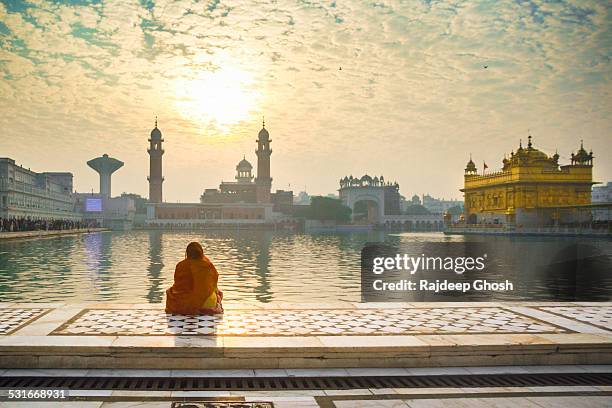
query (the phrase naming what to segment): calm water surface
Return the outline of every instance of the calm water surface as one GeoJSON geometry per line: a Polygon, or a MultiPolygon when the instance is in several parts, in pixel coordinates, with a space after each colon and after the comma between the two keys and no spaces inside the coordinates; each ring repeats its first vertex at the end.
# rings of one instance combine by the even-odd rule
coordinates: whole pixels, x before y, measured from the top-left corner
{"type": "MultiPolygon", "coordinates": [[[[359,234],[317,235],[278,233],[262,231],[220,232],[183,232],[131,231],[127,232],[108,232],[29,240],[0,242],[0,301],[95,301],[137,303],[144,302],[156,303],[164,301],[164,292],[172,283],[175,264],[183,258],[186,244],[191,241],[200,241],[221,275],[220,284],[228,300],[261,302],[284,301],[289,302],[360,301],[360,251],[367,242],[383,242],[395,246],[435,241],[460,240],[481,240],[485,238],[447,237],[440,233],[417,233],[389,234],[378,232],[359,234]]],[[[548,264],[553,256],[550,246],[559,247],[576,241],[561,238],[545,239],[492,237],[485,239],[503,248],[497,261],[503,264],[517,286],[513,292],[495,296],[500,300],[537,299],[572,299],[571,286],[576,284],[574,277],[556,275],[550,267],[531,270],[529,266],[548,264]]],[[[611,299],[612,273],[607,274],[580,278],[588,283],[593,300],[611,299]]],[[[607,240],[587,241],[607,256],[612,256],[612,243],[607,240]]],[[[491,279],[506,279],[508,276],[498,276],[491,279]]]]}

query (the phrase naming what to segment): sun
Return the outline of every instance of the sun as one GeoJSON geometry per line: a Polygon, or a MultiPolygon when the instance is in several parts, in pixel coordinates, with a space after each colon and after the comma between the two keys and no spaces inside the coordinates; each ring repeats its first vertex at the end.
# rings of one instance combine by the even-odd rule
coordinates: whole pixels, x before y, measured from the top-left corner
{"type": "Polygon", "coordinates": [[[255,90],[253,76],[248,72],[231,65],[227,65],[211,71],[203,71],[196,74],[191,78],[178,80],[176,84],[176,102],[179,112],[188,119],[206,126],[212,125],[222,132],[228,130],[231,126],[249,118],[249,113],[256,108],[259,97],[259,93],[255,90]]]}

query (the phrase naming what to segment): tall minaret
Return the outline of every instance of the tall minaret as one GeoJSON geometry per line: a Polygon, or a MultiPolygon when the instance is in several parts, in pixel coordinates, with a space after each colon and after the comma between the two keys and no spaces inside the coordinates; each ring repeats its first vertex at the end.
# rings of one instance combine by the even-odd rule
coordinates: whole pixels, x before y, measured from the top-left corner
{"type": "Polygon", "coordinates": [[[148,178],[149,184],[149,201],[153,203],[162,203],[162,185],[164,178],[162,175],[162,156],[164,152],[162,145],[163,140],[161,132],[157,126],[157,116],[155,122],[155,128],[151,131],[149,140],[150,144],[149,150],[147,150],[150,156],[150,174],[148,178]]]}
{"type": "Polygon", "coordinates": [[[268,203],[272,200],[270,195],[271,191],[272,178],[270,176],[270,157],[272,153],[270,146],[271,141],[269,138],[269,134],[265,127],[265,120],[262,123],[262,128],[259,133],[257,142],[258,146],[256,153],[258,159],[257,166],[257,176],[255,180],[256,186],[256,195],[258,203],[268,203]]]}

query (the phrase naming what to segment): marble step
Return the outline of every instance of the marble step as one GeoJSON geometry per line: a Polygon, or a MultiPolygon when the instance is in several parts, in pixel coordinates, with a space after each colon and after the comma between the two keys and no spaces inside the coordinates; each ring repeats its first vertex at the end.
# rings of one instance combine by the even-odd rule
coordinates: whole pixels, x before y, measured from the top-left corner
{"type": "Polygon", "coordinates": [[[558,334],[459,335],[451,336],[430,335],[418,336],[364,336],[342,337],[330,336],[300,337],[181,337],[159,336],[155,337],[101,336],[9,336],[0,338],[0,368],[69,368],[204,369],[323,368],[477,366],[559,364],[612,364],[612,334],[558,334]]]}

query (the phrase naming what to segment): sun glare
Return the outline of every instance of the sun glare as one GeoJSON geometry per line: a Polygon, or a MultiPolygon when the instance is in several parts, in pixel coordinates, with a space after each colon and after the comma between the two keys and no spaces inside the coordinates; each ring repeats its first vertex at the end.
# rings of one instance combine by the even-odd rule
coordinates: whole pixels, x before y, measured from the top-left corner
{"type": "Polygon", "coordinates": [[[211,125],[223,132],[227,131],[232,126],[249,117],[249,113],[256,108],[259,93],[253,89],[254,82],[251,73],[229,66],[225,66],[213,71],[204,71],[193,78],[178,80],[176,87],[178,111],[188,119],[207,127],[211,125]]]}

